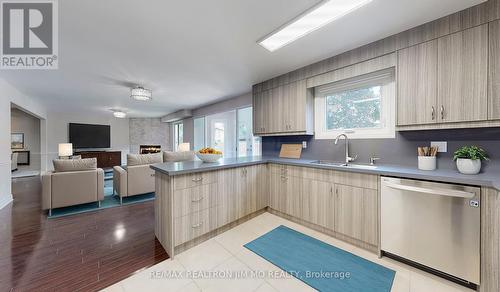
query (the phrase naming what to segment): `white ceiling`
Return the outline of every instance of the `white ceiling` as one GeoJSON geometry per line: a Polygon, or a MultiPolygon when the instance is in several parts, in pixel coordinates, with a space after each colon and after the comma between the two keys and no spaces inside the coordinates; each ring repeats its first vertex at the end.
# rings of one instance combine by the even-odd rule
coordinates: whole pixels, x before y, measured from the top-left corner
{"type": "Polygon", "coordinates": [[[479,0],[375,0],[366,6],[273,53],[267,51],[255,42],[318,2],[318,0],[215,0],[206,1],[152,0],[147,1],[127,0],[59,0],[59,70],[0,70],[0,76],[25,93],[40,99],[52,109],[107,112],[110,108],[119,108],[129,112],[129,116],[160,116],[182,108],[191,108],[249,92],[251,85],[309,64],[483,2],[479,0]],[[131,101],[129,89],[114,80],[120,80],[143,85],[152,89],[154,101],[150,102],[131,101]]]}

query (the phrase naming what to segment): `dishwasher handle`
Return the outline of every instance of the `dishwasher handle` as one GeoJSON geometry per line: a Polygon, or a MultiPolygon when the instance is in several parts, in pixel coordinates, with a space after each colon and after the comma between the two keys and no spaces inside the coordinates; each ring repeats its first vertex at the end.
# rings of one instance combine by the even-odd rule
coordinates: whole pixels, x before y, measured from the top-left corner
{"type": "Polygon", "coordinates": [[[475,197],[475,193],[471,192],[457,190],[437,188],[431,188],[433,189],[428,188],[399,184],[383,181],[381,185],[391,188],[399,190],[403,190],[416,192],[437,195],[455,197],[462,198],[471,199],[475,197]]]}

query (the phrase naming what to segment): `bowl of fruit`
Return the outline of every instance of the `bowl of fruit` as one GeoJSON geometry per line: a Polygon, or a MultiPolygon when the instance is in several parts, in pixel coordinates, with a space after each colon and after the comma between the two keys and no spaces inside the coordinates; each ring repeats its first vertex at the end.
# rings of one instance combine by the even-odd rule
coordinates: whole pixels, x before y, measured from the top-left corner
{"type": "Polygon", "coordinates": [[[209,148],[204,148],[196,152],[197,157],[204,162],[210,163],[211,162],[215,162],[221,158],[222,156],[222,152],[212,148],[208,147],[209,148]]]}

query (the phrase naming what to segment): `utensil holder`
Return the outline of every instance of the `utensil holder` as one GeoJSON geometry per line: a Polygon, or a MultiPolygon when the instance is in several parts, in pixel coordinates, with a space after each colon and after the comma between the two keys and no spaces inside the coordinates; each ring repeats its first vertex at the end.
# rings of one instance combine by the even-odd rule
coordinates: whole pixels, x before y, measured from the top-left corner
{"type": "Polygon", "coordinates": [[[436,156],[418,156],[418,169],[423,170],[429,170],[427,171],[435,170],[436,168],[436,156]]]}

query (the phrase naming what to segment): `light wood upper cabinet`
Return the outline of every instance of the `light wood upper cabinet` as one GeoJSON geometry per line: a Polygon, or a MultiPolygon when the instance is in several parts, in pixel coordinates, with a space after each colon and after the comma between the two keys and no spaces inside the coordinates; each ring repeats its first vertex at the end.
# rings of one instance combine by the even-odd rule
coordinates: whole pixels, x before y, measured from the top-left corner
{"type": "Polygon", "coordinates": [[[378,245],[378,208],[377,191],[375,190],[343,185],[335,185],[335,232],[337,232],[373,245],[378,245]]]}
{"type": "Polygon", "coordinates": [[[446,36],[438,39],[438,96],[437,101],[439,122],[453,122],[486,120],[488,111],[487,85],[488,67],[488,25],[483,25],[446,36]]]}
{"type": "Polygon", "coordinates": [[[306,88],[306,80],[301,80],[281,86],[259,92],[253,94],[253,104],[254,134],[259,135],[280,135],[282,134],[295,135],[313,134],[313,103],[312,90],[306,88]]]}
{"type": "Polygon", "coordinates": [[[437,75],[438,45],[437,39],[425,43],[404,49],[398,52],[398,87],[397,110],[397,125],[413,125],[433,123],[437,122],[437,75]]]}
{"type": "Polygon", "coordinates": [[[489,63],[488,86],[488,119],[500,119],[500,20],[489,23],[489,63]]]}

